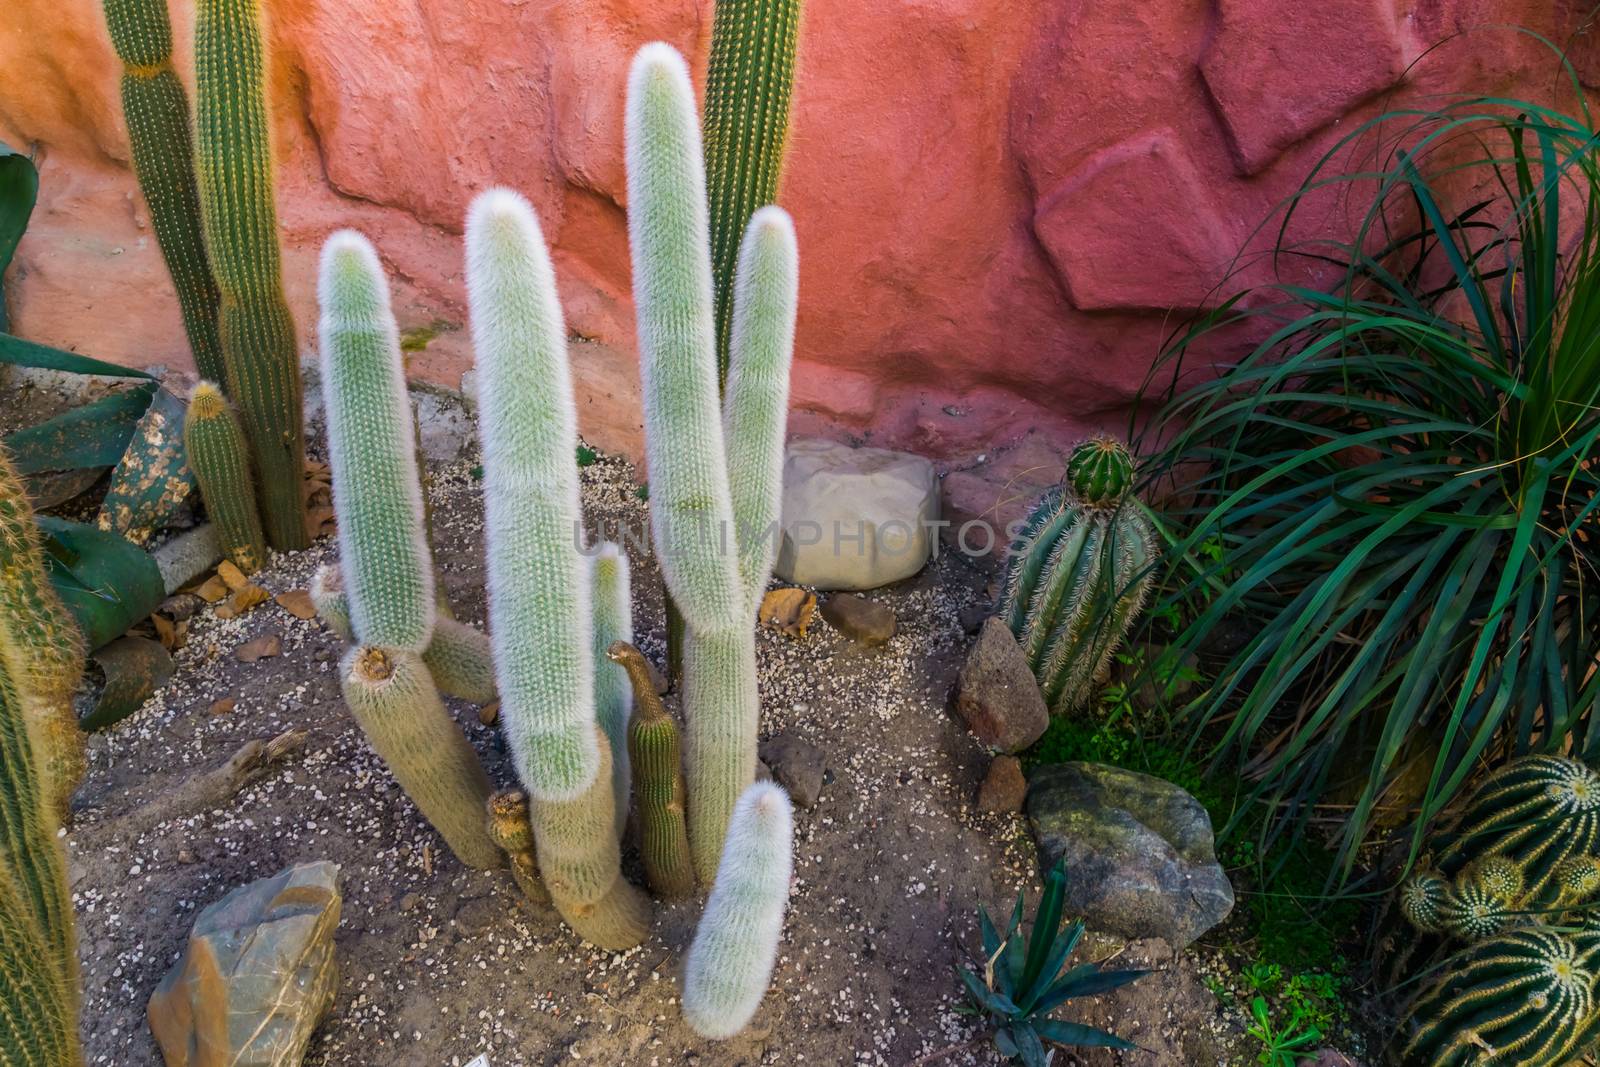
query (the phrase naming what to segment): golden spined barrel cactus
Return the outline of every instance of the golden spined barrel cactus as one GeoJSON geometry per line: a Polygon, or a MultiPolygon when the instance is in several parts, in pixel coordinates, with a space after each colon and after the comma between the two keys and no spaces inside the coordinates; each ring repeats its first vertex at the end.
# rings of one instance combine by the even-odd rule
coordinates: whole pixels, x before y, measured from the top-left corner
{"type": "Polygon", "coordinates": [[[1410,1067],[1560,1067],[1573,1062],[1600,1035],[1600,1006],[1597,1002],[1597,958],[1600,954],[1600,934],[1586,931],[1567,933],[1543,927],[1522,927],[1482,940],[1451,957],[1412,1005],[1400,1061],[1410,1067]]]}
{"type": "Polygon", "coordinates": [[[1433,870],[1422,870],[1416,872],[1403,883],[1399,891],[1399,904],[1402,915],[1417,930],[1427,933],[1443,933],[1443,913],[1449,898],[1451,887],[1449,882],[1433,870]]]}
{"type": "Polygon", "coordinates": [[[1479,861],[1462,872],[1451,887],[1439,912],[1439,926],[1445,932],[1466,941],[1477,941],[1498,933],[1520,920],[1527,921],[1524,905],[1526,889],[1523,871],[1504,857],[1490,856],[1479,861]]]}
{"type": "Polygon", "coordinates": [[[609,647],[606,655],[625,670],[634,693],[634,713],[626,737],[632,765],[633,790],[639,811],[640,851],[650,887],[664,900],[688,896],[695,889],[695,876],[690,855],[686,823],[686,790],[682,773],[678,726],[662,704],[643,654],[633,645],[618,641],[609,647]]]}
{"type": "Polygon", "coordinates": [[[171,25],[165,0],[104,0],[103,10],[110,37],[123,67],[120,88],[134,171],[149,210],[153,230],[175,288],[186,333],[200,378],[218,382],[227,380],[218,331],[219,295],[204,243],[195,168],[189,100],[173,64],[171,25]]]}
{"type": "Polygon", "coordinates": [[[484,812],[492,789],[475,752],[445,708],[422,659],[413,651],[354,645],[342,664],[342,691],[348,707],[372,747],[405,792],[462,863],[475,868],[494,868],[503,864],[502,852],[486,832],[484,812]]]}
{"type": "Polygon", "coordinates": [[[303,549],[309,542],[305,519],[303,397],[295,324],[284,296],[266,93],[266,60],[259,0],[198,0],[195,23],[195,59],[197,94],[195,133],[196,170],[205,243],[220,296],[219,329],[228,395],[238,406],[252,447],[264,526],[271,545],[281,550],[303,549]]]}
{"type": "Polygon", "coordinates": [[[224,554],[245,574],[252,574],[267,562],[266,542],[258,511],[247,442],[236,414],[215,382],[201,381],[192,391],[184,425],[184,445],[210,518],[216,524],[224,554]]]}
{"type": "Polygon", "coordinates": [[[1152,579],[1153,539],[1149,524],[1131,500],[1133,460],[1122,443],[1099,437],[1077,447],[1069,458],[1066,484],[1049,491],[1033,509],[1009,550],[998,613],[1017,636],[1052,712],[1063,713],[1088,705],[1095,685],[1143,605],[1152,579]]]}

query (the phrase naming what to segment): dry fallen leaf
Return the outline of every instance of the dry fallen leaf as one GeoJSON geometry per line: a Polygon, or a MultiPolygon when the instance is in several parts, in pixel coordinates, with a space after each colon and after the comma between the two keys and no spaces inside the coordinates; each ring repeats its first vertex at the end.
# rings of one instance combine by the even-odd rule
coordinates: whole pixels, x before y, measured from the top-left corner
{"type": "Polygon", "coordinates": [[[225,697],[215,701],[208,707],[208,714],[215,716],[222,715],[231,712],[237,706],[237,700],[233,697],[225,697]]]}
{"type": "Polygon", "coordinates": [[[227,585],[230,590],[236,591],[249,584],[248,579],[240,569],[229,560],[224,560],[217,565],[217,574],[227,585]]]}
{"type": "Polygon", "coordinates": [[[316,609],[307,590],[297,589],[278,594],[274,599],[282,607],[297,618],[307,620],[316,616],[316,609]]]}
{"type": "Polygon", "coordinates": [[[281,637],[275,633],[269,633],[253,639],[236,647],[233,654],[240,662],[253,663],[261,659],[275,657],[280,654],[282,646],[281,637]]]}
{"type": "Polygon", "coordinates": [[[187,618],[173,621],[158,612],[149,617],[154,627],[158,640],[169,651],[176,651],[185,645],[189,622],[187,618]]]}
{"type": "Polygon", "coordinates": [[[764,595],[760,608],[759,619],[762,624],[776,628],[791,637],[803,638],[806,634],[816,609],[817,600],[816,595],[801,588],[788,587],[772,590],[764,595]]]}
{"type": "Polygon", "coordinates": [[[231,619],[242,615],[258,605],[270,599],[270,594],[262,587],[248,583],[238,589],[223,603],[216,607],[215,613],[218,618],[231,619]]]}
{"type": "Polygon", "coordinates": [[[336,525],[334,510],[331,506],[311,506],[307,512],[307,531],[310,536],[315,538],[325,534],[330,534],[335,531],[336,525]]]}
{"type": "Polygon", "coordinates": [[[229,587],[219,576],[213,575],[195,589],[195,593],[208,604],[213,604],[225,598],[229,593],[229,587]]]}
{"type": "Polygon", "coordinates": [[[498,719],[499,715],[500,705],[500,701],[494,701],[479,708],[478,716],[480,721],[483,725],[490,726],[494,725],[498,719]]]}

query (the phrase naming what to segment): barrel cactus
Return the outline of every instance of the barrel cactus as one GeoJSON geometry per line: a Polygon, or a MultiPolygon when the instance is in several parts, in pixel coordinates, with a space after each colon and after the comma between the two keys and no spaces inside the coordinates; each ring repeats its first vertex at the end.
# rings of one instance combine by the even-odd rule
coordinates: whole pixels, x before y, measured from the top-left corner
{"type": "Polygon", "coordinates": [[[1134,463],[1124,444],[1108,438],[1096,438],[1078,446],[1069,457],[1065,483],[1047,492],[1027,518],[1008,551],[999,614],[1017,636],[1053,713],[1066,713],[1088,704],[1095,685],[1144,603],[1152,579],[1153,539],[1149,524],[1131,500],[1134,463]]]}
{"type": "Polygon", "coordinates": [[[184,425],[184,446],[211,519],[219,531],[219,542],[226,557],[248,576],[267,562],[266,542],[258,511],[246,437],[236,414],[215,382],[201,381],[192,391],[184,425]]]}

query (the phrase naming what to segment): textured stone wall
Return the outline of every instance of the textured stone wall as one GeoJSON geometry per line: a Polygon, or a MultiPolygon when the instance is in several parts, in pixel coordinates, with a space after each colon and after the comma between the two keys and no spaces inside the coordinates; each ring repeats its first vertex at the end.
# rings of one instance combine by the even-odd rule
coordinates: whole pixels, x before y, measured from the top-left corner
{"type": "MultiPolygon", "coordinates": [[[[799,224],[804,275],[794,425],[920,449],[958,462],[1024,436],[1057,443],[1092,428],[1125,425],[1132,396],[1174,321],[1207,302],[1258,224],[1337,138],[1386,104],[1460,90],[1551,94],[1556,67],[1535,41],[1487,24],[1522,23],[1591,51],[1581,31],[1588,0],[807,0],[791,156],[783,199],[799,224]]],[[[640,428],[625,235],[620,115],[627,60],[641,42],[665,38],[704,65],[711,0],[264,0],[271,15],[277,136],[289,289],[306,345],[312,344],[314,255],[322,236],[344,224],[373,236],[397,282],[397,312],[418,343],[412,375],[455,387],[469,365],[459,236],[468,199],[490,184],[511,184],[534,199],[553,242],[579,369],[583,431],[602,446],[639,454],[640,428]]],[[[42,203],[14,270],[14,329],[28,337],[135,364],[186,363],[175,304],[126,160],[113,60],[94,0],[9,0],[0,7],[0,139],[39,151],[42,203]]],[[[1346,232],[1339,203],[1301,217],[1299,233],[1346,232]]],[[[171,0],[186,65],[192,2],[171,0]]],[[[1242,260],[1241,278],[1262,281],[1266,264],[1242,260]]]]}

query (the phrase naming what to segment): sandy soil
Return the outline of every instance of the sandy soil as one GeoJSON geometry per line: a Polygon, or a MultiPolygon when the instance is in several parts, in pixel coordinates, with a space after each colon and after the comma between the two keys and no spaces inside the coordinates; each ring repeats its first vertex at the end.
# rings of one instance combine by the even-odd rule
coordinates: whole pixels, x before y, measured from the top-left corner
{"type": "MultiPolygon", "coordinates": [[[[701,908],[697,900],[659,909],[652,938],[636,950],[612,956],[579,943],[551,912],[527,905],[505,873],[467,871],[449,855],[369,750],[341,704],[335,675],[342,643],[317,621],[300,621],[270,602],[236,620],[196,617],[175,679],[137,715],[91,741],[91,763],[68,839],[83,961],[84,1031],[90,1063],[133,1067],[161,1062],[143,1018],[149,993],[178,956],[197,911],[233,887],[294,863],[325,858],[341,864],[345,907],[337,938],[341,975],[336,1004],[311,1045],[311,1065],[461,1065],[486,1050],[494,1067],[580,1062],[611,1065],[906,1064],[977,1033],[961,1014],[955,967],[973,962],[978,904],[1006,910],[1019,887],[1039,889],[1034,854],[1021,817],[980,815],[971,802],[987,759],[946,708],[967,639],[956,613],[981,593],[988,576],[947,555],[908,583],[874,594],[898,614],[899,633],[885,650],[864,651],[819,620],[803,641],[765,630],[758,637],[763,693],[763,734],[794,730],[828,753],[829,781],[815,810],[797,813],[796,881],[775,982],[750,1031],[719,1047],[699,1040],[681,1023],[675,1001],[681,957],[701,908]],[[222,761],[245,742],[295,727],[309,731],[306,747],[220,807],[170,819],[129,840],[127,813],[222,761]],[[233,657],[238,644],[269,632],[282,635],[282,655],[247,665],[233,657]],[[231,712],[209,713],[222,697],[237,698],[231,712]]],[[[1137,999],[1086,1005],[1064,1015],[1111,1026],[1161,1052],[1131,1056],[1126,1063],[1220,1064],[1234,1024],[1222,1019],[1185,956],[1174,971],[1136,984],[1137,999]]],[[[481,500],[469,460],[435,473],[435,549],[458,617],[483,624],[481,500]]],[[[605,458],[584,471],[588,516],[642,526],[646,514],[627,465],[605,458]]],[[[647,560],[634,560],[636,628],[646,651],[660,658],[662,625],[658,580],[647,560]]],[[[273,593],[302,588],[334,548],[326,538],[304,553],[278,557],[257,580],[273,593]]],[[[495,779],[509,783],[512,772],[497,734],[466,704],[455,711],[495,779]]],[[[999,1063],[981,1042],[940,1057],[939,1063],[999,1063]]],[[[1132,946],[1123,956],[1172,968],[1159,947],[1132,946]]],[[[1056,1062],[1115,1063],[1100,1053],[1056,1062]]]]}

